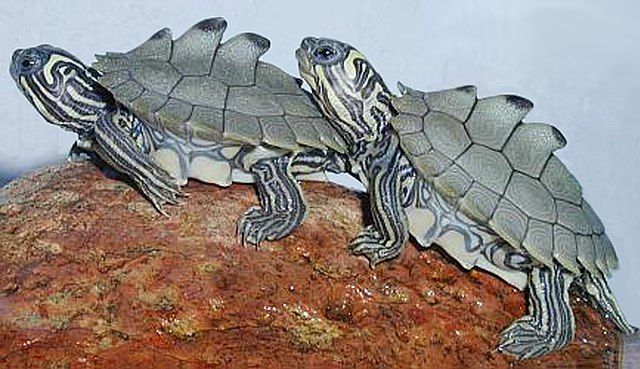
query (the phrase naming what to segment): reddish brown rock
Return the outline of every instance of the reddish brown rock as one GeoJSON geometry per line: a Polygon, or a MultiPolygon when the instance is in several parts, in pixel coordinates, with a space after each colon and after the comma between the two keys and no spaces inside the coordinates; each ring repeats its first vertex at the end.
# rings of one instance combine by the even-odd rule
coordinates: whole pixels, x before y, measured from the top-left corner
{"type": "Polygon", "coordinates": [[[311,213],[303,226],[283,241],[264,244],[258,251],[240,246],[235,235],[236,220],[257,200],[252,186],[235,185],[227,189],[191,182],[186,189],[190,195],[184,205],[167,208],[170,218],[159,215],[140,195],[126,184],[106,178],[89,163],[45,170],[6,187],[0,195],[0,367],[13,368],[377,368],[518,367],[557,365],[567,368],[615,366],[619,338],[612,326],[580,301],[574,301],[578,329],[575,340],[567,349],[540,359],[518,363],[495,351],[500,331],[526,312],[524,295],[495,277],[479,271],[465,272],[437,250],[419,251],[411,244],[402,257],[371,270],[363,258],[352,257],[346,245],[362,226],[361,199],[349,191],[328,184],[304,183],[311,213]]]}

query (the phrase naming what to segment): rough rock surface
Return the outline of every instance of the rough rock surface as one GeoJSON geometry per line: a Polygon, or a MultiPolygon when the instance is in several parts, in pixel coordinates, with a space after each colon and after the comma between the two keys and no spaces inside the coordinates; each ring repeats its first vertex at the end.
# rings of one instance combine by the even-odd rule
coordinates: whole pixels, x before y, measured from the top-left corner
{"type": "Polygon", "coordinates": [[[235,222],[257,199],[251,186],[235,185],[227,189],[191,182],[186,189],[190,196],[183,205],[168,208],[170,218],[158,214],[141,195],[126,184],[106,177],[91,164],[77,164],[44,170],[7,186],[0,194],[0,367],[15,368],[368,368],[521,367],[616,367],[619,338],[612,326],[573,295],[578,330],[574,342],[565,350],[543,358],[519,363],[495,351],[500,331],[526,312],[524,295],[495,277],[479,271],[465,272],[435,248],[423,252],[410,245],[402,257],[370,270],[364,259],[351,256],[346,245],[362,226],[361,199],[353,193],[328,184],[304,183],[311,213],[303,226],[287,239],[262,245],[259,250],[241,247],[235,235],[235,222]]]}

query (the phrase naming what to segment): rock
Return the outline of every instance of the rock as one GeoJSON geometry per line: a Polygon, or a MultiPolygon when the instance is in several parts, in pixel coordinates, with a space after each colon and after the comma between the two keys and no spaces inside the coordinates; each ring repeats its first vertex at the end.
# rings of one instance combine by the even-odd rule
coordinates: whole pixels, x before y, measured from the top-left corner
{"type": "Polygon", "coordinates": [[[616,366],[619,338],[612,325],[584,304],[580,296],[573,296],[578,330],[574,341],[566,350],[538,359],[520,363],[495,351],[501,330],[526,311],[524,295],[493,276],[480,271],[465,272],[435,248],[422,252],[411,244],[402,257],[370,270],[365,260],[351,255],[346,245],[362,226],[362,198],[344,189],[323,183],[303,183],[311,212],[302,227],[284,240],[263,244],[259,250],[241,247],[235,235],[236,221],[257,199],[251,186],[237,185],[224,189],[191,181],[186,190],[190,195],[183,205],[167,208],[170,218],[158,214],[140,194],[122,182],[107,178],[91,164],[75,164],[47,169],[7,185],[0,194],[0,366],[11,368],[249,368],[430,368],[479,366],[497,368],[522,365],[543,366],[560,363],[567,368],[616,366]]]}

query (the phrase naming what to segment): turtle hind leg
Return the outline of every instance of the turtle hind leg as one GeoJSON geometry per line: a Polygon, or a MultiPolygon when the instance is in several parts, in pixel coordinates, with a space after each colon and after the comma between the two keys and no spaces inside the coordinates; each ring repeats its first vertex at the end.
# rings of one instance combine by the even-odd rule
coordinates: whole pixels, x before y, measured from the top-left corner
{"type": "Polygon", "coordinates": [[[251,166],[250,171],[254,174],[260,205],[251,207],[244,215],[238,223],[238,234],[244,242],[256,245],[265,240],[271,241],[284,238],[302,223],[306,214],[307,207],[299,185],[291,172],[290,165],[291,159],[288,155],[260,160],[251,166]]]}
{"type": "Polygon", "coordinates": [[[580,286],[584,289],[593,306],[599,310],[604,316],[614,322],[619,329],[624,333],[629,334],[633,334],[638,329],[630,325],[624,316],[615,298],[605,279],[602,275],[585,272],[578,281],[580,286]]]}
{"type": "Polygon", "coordinates": [[[529,314],[515,321],[501,333],[501,340],[498,349],[503,352],[515,356],[519,359],[527,359],[540,356],[564,347],[573,339],[575,331],[575,320],[569,302],[568,290],[573,278],[571,274],[559,265],[552,268],[546,267],[537,267],[532,269],[529,275],[528,286],[529,314]]]}

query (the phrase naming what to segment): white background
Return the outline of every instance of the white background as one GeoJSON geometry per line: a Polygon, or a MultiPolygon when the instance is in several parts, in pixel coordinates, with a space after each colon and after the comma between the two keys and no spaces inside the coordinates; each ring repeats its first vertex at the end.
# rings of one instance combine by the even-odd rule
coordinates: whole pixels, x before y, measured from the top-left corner
{"type": "Polygon", "coordinates": [[[11,52],[16,48],[48,43],[68,49],[89,64],[95,53],[130,50],[164,26],[172,27],[175,37],[202,18],[224,16],[229,24],[226,37],[248,30],[264,35],[272,41],[272,48],[263,59],[297,75],[294,51],[304,36],[326,36],[347,41],[367,55],[394,91],[398,79],[414,88],[433,90],[475,83],[481,96],[503,93],[514,93],[527,97],[537,105],[527,120],[552,123],[564,133],[569,143],[558,155],[582,183],[586,197],[603,220],[620,258],[621,267],[610,282],[626,314],[633,324],[640,325],[640,130],[637,95],[640,90],[640,2],[634,0],[584,1],[571,0],[487,1],[309,1],[104,1],[73,0],[57,1],[3,1],[0,5],[0,177],[9,178],[62,159],[74,140],[73,134],[46,124],[15,87],[8,73],[11,52]]]}

